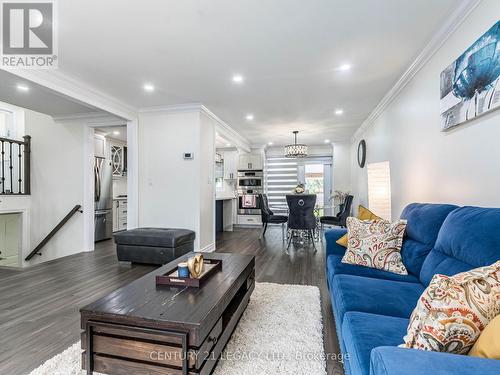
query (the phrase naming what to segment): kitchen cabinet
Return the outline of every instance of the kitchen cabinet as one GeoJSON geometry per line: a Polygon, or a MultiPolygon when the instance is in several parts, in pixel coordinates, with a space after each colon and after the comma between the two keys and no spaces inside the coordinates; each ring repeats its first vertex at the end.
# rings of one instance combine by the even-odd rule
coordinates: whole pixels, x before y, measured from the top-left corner
{"type": "Polygon", "coordinates": [[[127,200],[113,200],[113,232],[115,232],[127,229],[127,200]]]}
{"type": "Polygon", "coordinates": [[[245,154],[241,154],[239,157],[238,170],[262,170],[263,168],[263,164],[262,155],[260,154],[252,153],[249,153],[245,154]]]}
{"type": "Polygon", "coordinates": [[[252,169],[257,170],[263,170],[263,162],[262,155],[260,154],[250,154],[250,161],[252,169]]]}
{"type": "Polygon", "coordinates": [[[110,156],[112,163],[112,172],[113,176],[125,176],[127,171],[127,148],[125,144],[113,141],[109,141],[110,152],[110,156]]]}
{"type": "Polygon", "coordinates": [[[233,180],[237,178],[237,173],[239,157],[237,151],[225,151],[224,154],[224,179],[227,180],[233,180]]]}
{"type": "Polygon", "coordinates": [[[261,215],[238,215],[237,218],[237,224],[240,225],[245,225],[259,226],[262,224],[261,215]]]}
{"type": "Polygon", "coordinates": [[[106,139],[103,135],[95,134],[94,139],[94,156],[97,157],[106,158],[106,139]]]}
{"type": "Polygon", "coordinates": [[[250,165],[250,158],[249,154],[241,154],[240,156],[239,154],[239,159],[238,170],[245,170],[249,169],[250,165]]]}

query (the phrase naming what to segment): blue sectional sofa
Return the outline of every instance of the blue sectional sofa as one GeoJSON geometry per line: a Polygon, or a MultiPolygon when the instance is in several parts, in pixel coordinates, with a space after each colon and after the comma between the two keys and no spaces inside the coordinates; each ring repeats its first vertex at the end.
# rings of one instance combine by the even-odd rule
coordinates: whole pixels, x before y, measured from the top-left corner
{"type": "Polygon", "coordinates": [[[406,334],[409,318],[419,298],[435,273],[450,275],[491,264],[500,259],[500,208],[461,207],[443,204],[414,204],[407,205],[400,217],[409,221],[402,249],[402,259],[410,275],[404,276],[360,266],[340,263],[346,248],[336,244],[336,240],[346,233],[346,229],[333,229],[326,232],[326,265],[327,281],[331,298],[337,334],[344,359],[344,367],[347,375],[377,375],[478,374],[487,375],[500,374],[500,361],[412,349],[398,348],[406,334]]]}

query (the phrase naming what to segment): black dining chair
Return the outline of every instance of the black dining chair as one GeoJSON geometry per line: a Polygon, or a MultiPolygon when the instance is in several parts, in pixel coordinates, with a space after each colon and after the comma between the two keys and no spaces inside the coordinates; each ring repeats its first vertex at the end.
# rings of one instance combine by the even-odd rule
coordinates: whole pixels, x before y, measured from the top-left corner
{"type": "Polygon", "coordinates": [[[314,240],[314,232],[317,226],[316,218],[314,214],[314,210],[316,202],[316,194],[302,194],[298,195],[287,195],[286,198],[289,209],[288,225],[289,235],[287,247],[287,251],[289,248],[295,232],[299,230],[307,231],[308,237],[312,242],[315,252],[317,251],[314,240]]]}
{"type": "Polygon", "coordinates": [[[266,194],[259,194],[259,199],[261,203],[261,212],[262,224],[263,226],[260,238],[263,238],[266,232],[269,223],[274,224],[281,224],[282,228],[282,238],[284,242],[285,237],[284,232],[285,234],[285,224],[288,220],[288,216],[284,215],[275,215],[271,209],[269,208],[268,199],[266,194]]]}
{"type": "Polygon", "coordinates": [[[323,240],[324,229],[324,225],[331,225],[335,226],[346,227],[346,219],[350,216],[351,208],[353,200],[353,195],[348,195],[345,199],[343,204],[342,204],[340,212],[335,216],[324,216],[320,217],[321,231],[321,237],[323,240]]]}

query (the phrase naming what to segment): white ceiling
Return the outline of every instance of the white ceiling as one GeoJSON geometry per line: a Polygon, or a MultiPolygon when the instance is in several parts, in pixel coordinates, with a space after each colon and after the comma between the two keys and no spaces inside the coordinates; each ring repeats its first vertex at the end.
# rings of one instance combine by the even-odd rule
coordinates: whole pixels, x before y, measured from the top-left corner
{"type": "Polygon", "coordinates": [[[0,101],[21,107],[26,108],[53,116],[62,116],[80,114],[98,113],[103,112],[94,107],[75,100],[67,96],[58,93],[45,87],[26,80],[22,79],[15,75],[4,70],[0,70],[0,101]],[[22,91],[17,89],[18,84],[28,87],[30,91],[22,91]]]}
{"type": "Polygon", "coordinates": [[[235,146],[231,144],[230,141],[218,134],[216,134],[215,141],[215,145],[216,149],[221,149],[230,147],[234,147],[235,146]]]}
{"type": "Polygon", "coordinates": [[[107,127],[96,127],[95,129],[100,133],[106,136],[106,137],[116,139],[125,142],[127,141],[127,127],[125,126],[109,126],[107,127]]]}
{"type": "Polygon", "coordinates": [[[262,144],[272,141],[276,145],[288,143],[292,140],[292,130],[300,130],[299,142],[321,144],[325,138],[335,141],[347,140],[404,72],[451,12],[465,0],[275,0],[266,2],[250,0],[145,0],[138,2],[118,0],[73,0],[59,2],[59,67],[62,72],[136,108],[198,102],[203,103],[253,144],[262,144]],[[242,85],[234,85],[230,79],[235,72],[244,75],[246,79],[242,85]],[[155,93],[145,93],[141,88],[146,81],[156,86],[155,93]],[[337,67],[346,63],[353,65],[350,72],[336,71],[337,67]],[[245,120],[246,113],[254,113],[253,123],[245,120]],[[341,107],[345,114],[337,117],[333,111],[341,107]]]}

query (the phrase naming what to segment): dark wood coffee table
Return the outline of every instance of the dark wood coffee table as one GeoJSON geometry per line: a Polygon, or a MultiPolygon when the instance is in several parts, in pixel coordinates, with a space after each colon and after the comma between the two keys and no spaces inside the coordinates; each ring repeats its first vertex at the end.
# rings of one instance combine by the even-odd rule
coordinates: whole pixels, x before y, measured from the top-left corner
{"type": "MultiPolygon", "coordinates": [[[[255,285],[255,261],[253,256],[221,253],[212,253],[203,255],[210,259],[222,259],[222,270],[213,276],[200,288],[156,286],[155,277],[175,269],[179,260],[170,263],[121,288],[81,309],[82,347],[82,365],[89,375],[94,371],[107,374],[162,375],[210,374],[214,368],[221,353],[247,305],[255,285]]],[[[190,253],[178,259],[184,260],[194,253],[190,253]]]]}

